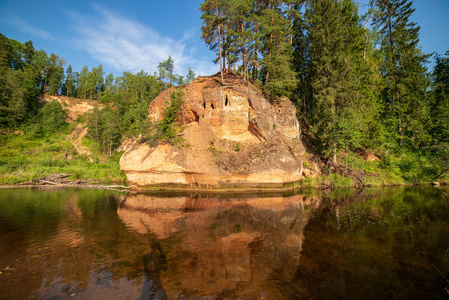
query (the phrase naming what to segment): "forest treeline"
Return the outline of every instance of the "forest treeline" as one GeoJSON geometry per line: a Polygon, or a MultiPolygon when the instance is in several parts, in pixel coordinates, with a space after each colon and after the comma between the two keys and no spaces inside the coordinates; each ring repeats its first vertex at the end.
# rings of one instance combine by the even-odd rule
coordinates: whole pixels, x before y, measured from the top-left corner
{"type": "MultiPolygon", "coordinates": [[[[423,53],[419,47],[419,25],[411,21],[414,10],[412,0],[376,0],[363,7],[364,15],[355,0],[204,0],[200,7],[202,23],[202,39],[215,53],[222,74],[228,70],[236,70],[247,80],[258,86],[268,95],[289,97],[296,105],[303,128],[316,150],[326,160],[335,162],[354,152],[374,152],[380,157],[385,168],[399,169],[403,171],[416,169],[416,177],[436,179],[446,175],[449,169],[449,51],[444,55],[423,53]],[[433,69],[428,71],[427,64],[432,59],[436,60],[433,69]]],[[[124,136],[135,136],[148,134],[147,112],[150,102],[163,90],[170,86],[190,82],[196,76],[191,69],[185,77],[174,74],[172,58],[160,63],[157,72],[149,74],[143,70],[137,73],[125,72],[120,76],[106,75],[102,66],[75,71],[59,56],[34,49],[32,42],[21,43],[0,34],[0,119],[2,128],[27,128],[36,132],[53,131],[45,127],[58,122],[41,122],[54,112],[43,111],[37,98],[44,93],[97,100],[107,107],[88,116],[89,134],[102,148],[104,152],[110,152],[119,145],[124,136]]],[[[56,104],[52,110],[61,110],[56,104]]]]}
{"type": "Polygon", "coordinates": [[[62,129],[66,125],[63,106],[58,103],[43,106],[38,97],[45,94],[66,96],[83,99],[96,100],[105,108],[101,109],[96,108],[90,115],[84,117],[83,121],[88,123],[89,135],[105,153],[111,153],[122,141],[125,136],[133,137],[148,133],[149,124],[147,120],[149,104],[163,90],[173,85],[181,85],[192,81],[195,77],[195,73],[189,68],[186,76],[179,75],[174,72],[174,61],[170,58],[158,64],[158,71],[151,75],[142,70],[136,73],[123,72],[122,76],[106,75],[102,66],[90,69],[85,65],[79,72],[73,70],[62,58],[53,53],[49,55],[43,50],[36,50],[31,40],[23,44],[0,34],[0,129],[22,129],[36,136],[50,134],[62,129]]]}
{"type": "Polygon", "coordinates": [[[259,84],[266,94],[289,97],[298,107],[301,121],[319,153],[330,161],[337,162],[337,153],[360,150],[377,152],[381,157],[390,154],[405,157],[410,168],[420,169],[427,176],[438,178],[449,170],[449,52],[443,57],[434,53],[435,67],[429,71],[426,67],[433,55],[423,53],[419,47],[419,25],[412,21],[413,3],[409,0],[373,0],[363,8],[364,14],[355,0],[205,0],[200,7],[203,22],[202,37],[211,50],[215,51],[221,70],[234,69],[241,73],[246,79],[259,84]]]}

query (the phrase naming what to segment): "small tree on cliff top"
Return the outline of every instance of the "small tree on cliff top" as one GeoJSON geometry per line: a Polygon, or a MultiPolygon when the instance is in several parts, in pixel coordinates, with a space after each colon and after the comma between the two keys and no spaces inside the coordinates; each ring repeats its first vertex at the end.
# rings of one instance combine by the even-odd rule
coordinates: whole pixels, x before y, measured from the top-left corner
{"type": "Polygon", "coordinates": [[[164,110],[163,115],[163,119],[157,122],[153,123],[150,129],[150,132],[147,137],[148,142],[153,146],[159,142],[167,142],[173,145],[181,145],[184,139],[179,136],[182,132],[184,128],[178,125],[177,122],[178,114],[181,110],[184,96],[183,92],[180,88],[179,90],[173,91],[170,96],[170,102],[166,102],[167,105],[164,110]]]}

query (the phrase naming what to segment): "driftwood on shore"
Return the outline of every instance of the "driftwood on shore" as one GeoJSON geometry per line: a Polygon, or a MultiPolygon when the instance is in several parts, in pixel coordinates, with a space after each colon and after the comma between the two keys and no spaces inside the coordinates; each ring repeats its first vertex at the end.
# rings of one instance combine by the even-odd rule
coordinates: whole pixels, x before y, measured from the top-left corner
{"type": "Polygon", "coordinates": [[[71,180],[67,179],[73,174],[62,173],[64,174],[53,174],[43,177],[35,179],[31,181],[24,182],[20,185],[46,186],[44,185],[53,186],[68,186],[75,187],[73,186],[92,188],[97,188],[118,189],[129,189],[133,186],[113,185],[99,185],[95,184],[95,181],[91,180],[83,180],[79,179],[75,180],[71,180]]]}

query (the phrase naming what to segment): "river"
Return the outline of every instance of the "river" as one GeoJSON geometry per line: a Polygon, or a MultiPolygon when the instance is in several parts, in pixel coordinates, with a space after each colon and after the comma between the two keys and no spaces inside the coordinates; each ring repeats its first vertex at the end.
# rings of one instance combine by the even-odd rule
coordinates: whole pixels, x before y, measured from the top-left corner
{"type": "Polygon", "coordinates": [[[221,195],[202,193],[171,193],[129,194],[106,190],[64,188],[0,189],[0,299],[11,299],[226,299],[449,299],[449,189],[444,187],[397,187],[358,190],[338,189],[332,191],[302,190],[297,193],[256,195],[252,194],[221,195]]]}

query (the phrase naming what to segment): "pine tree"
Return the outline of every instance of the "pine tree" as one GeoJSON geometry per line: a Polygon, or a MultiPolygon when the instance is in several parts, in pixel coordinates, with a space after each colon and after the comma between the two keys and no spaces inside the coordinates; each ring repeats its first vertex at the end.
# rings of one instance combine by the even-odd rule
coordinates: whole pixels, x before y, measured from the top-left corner
{"type": "Polygon", "coordinates": [[[433,79],[432,92],[431,91],[432,97],[430,103],[430,114],[432,122],[432,127],[431,132],[433,141],[430,148],[435,168],[435,181],[449,172],[449,89],[449,51],[447,51],[445,57],[442,57],[436,54],[436,63],[434,67],[432,75],[433,79]]]}
{"type": "Polygon", "coordinates": [[[202,12],[201,18],[203,21],[202,29],[202,33],[201,37],[209,46],[211,50],[217,50],[220,64],[221,82],[224,83],[223,76],[224,63],[223,60],[222,44],[224,39],[224,33],[223,31],[225,19],[224,12],[224,8],[226,5],[226,1],[222,0],[206,0],[201,4],[200,9],[202,12]]]}
{"type": "Polygon", "coordinates": [[[345,49],[343,28],[341,22],[341,14],[333,0],[324,0],[322,1],[314,1],[308,13],[308,17],[310,24],[310,31],[309,38],[311,46],[311,65],[314,75],[311,82],[311,86],[313,91],[313,103],[314,125],[316,134],[319,139],[321,146],[321,151],[328,157],[332,156],[332,160],[336,163],[336,155],[338,144],[339,117],[342,117],[342,110],[344,107],[344,98],[342,94],[345,83],[345,75],[349,74],[349,67],[345,62],[346,55],[345,49]]]}
{"type": "Polygon", "coordinates": [[[8,108],[7,110],[8,114],[8,121],[13,127],[17,127],[19,124],[25,120],[27,111],[25,95],[26,90],[21,86],[23,72],[20,70],[10,70],[6,75],[7,96],[8,108]]]}
{"type": "Polygon", "coordinates": [[[432,121],[432,133],[434,144],[449,143],[449,67],[449,51],[447,51],[445,57],[442,57],[436,54],[436,63],[433,70],[432,100],[430,104],[430,114],[432,121]]]}
{"type": "Polygon", "coordinates": [[[173,59],[169,56],[168,59],[158,64],[159,79],[162,81],[168,81],[169,85],[170,86],[174,85],[172,84],[177,81],[177,79],[174,72],[174,63],[173,59]]]}
{"type": "Polygon", "coordinates": [[[427,141],[426,129],[428,122],[426,103],[426,89],[429,83],[425,66],[429,56],[421,53],[418,47],[420,26],[409,20],[414,11],[411,0],[376,0],[375,4],[377,11],[372,22],[379,31],[381,51],[383,57],[381,72],[384,78],[384,85],[383,98],[385,107],[384,116],[390,132],[396,132],[391,137],[396,140],[399,147],[403,146],[405,140],[412,146],[418,146],[427,141]]]}
{"type": "Polygon", "coordinates": [[[46,79],[48,83],[48,88],[47,92],[50,94],[57,95],[60,91],[62,86],[62,82],[64,77],[64,70],[63,66],[66,62],[58,56],[52,53],[48,61],[48,65],[46,69],[47,73],[46,74],[46,79]]]}
{"type": "Polygon", "coordinates": [[[290,24],[284,13],[282,3],[272,0],[267,0],[264,4],[262,24],[263,36],[261,52],[263,57],[260,61],[263,71],[264,78],[263,79],[264,89],[265,93],[282,96],[288,96],[297,84],[296,75],[293,69],[293,65],[292,48],[290,42],[290,24]]]}
{"type": "Polygon", "coordinates": [[[75,92],[75,80],[71,65],[70,64],[67,68],[66,73],[66,79],[63,86],[62,94],[67,96],[69,97],[73,97],[75,92]]]}
{"type": "Polygon", "coordinates": [[[359,18],[356,4],[351,0],[327,0],[319,1],[312,1],[307,13],[307,40],[305,44],[303,30],[301,33],[297,53],[303,51],[308,54],[308,58],[299,59],[298,62],[306,65],[301,67],[304,73],[302,81],[304,85],[310,85],[310,92],[305,91],[303,97],[308,96],[305,100],[308,106],[307,114],[312,121],[314,133],[318,140],[321,152],[335,163],[337,159],[337,150],[360,147],[361,143],[368,140],[369,133],[375,124],[379,108],[376,99],[376,94],[372,92],[376,82],[376,73],[372,63],[363,60],[364,31],[359,18]]]}
{"type": "Polygon", "coordinates": [[[77,81],[77,87],[76,91],[77,97],[83,99],[87,99],[88,85],[89,68],[86,66],[84,66],[79,74],[77,81]]]}

